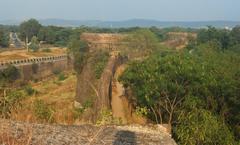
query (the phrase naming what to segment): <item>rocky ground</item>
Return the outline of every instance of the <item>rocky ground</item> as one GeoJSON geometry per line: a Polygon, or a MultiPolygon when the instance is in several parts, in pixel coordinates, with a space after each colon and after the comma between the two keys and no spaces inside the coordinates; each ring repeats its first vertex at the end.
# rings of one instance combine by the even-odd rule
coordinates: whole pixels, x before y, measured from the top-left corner
{"type": "Polygon", "coordinates": [[[177,145],[168,133],[167,134],[163,127],[159,126],[152,127],[132,126],[97,126],[89,125],[73,126],[53,125],[33,124],[27,123],[17,122],[6,120],[0,120],[0,144],[7,145],[16,145],[14,144],[23,145],[31,144],[36,145],[105,145],[112,145],[110,144],[119,145],[177,145]]]}

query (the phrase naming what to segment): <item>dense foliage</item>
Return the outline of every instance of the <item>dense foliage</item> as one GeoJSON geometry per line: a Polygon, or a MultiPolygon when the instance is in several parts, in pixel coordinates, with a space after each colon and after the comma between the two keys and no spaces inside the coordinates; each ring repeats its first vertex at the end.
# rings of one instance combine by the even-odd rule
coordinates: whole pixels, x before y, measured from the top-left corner
{"type": "Polygon", "coordinates": [[[74,60],[74,68],[77,73],[81,73],[85,64],[86,64],[88,56],[89,48],[87,43],[78,39],[72,39],[70,42],[68,48],[69,46],[70,51],[73,56],[74,60]]]}
{"type": "Polygon", "coordinates": [[[0,87],[6,85],[8,83],[12,83],[18,79],[19,79],[21,75],[20,72],[15,66],[10,65],[5,69],[0,71],[0,87]]]}
{"type": "Polygon", "coordinates": [[[72,35],[73,31],[72,29],[68,28],[53,26],[45,26],[41,28],[38,34],[38,36],[39,40],[43,41],[48,44],[52,44],[58,46],[66,46],[69,40],[70,40],[70,36],[72,35]]]}
{"type": "Polygon", "coordinates": [[[204,29],[200,31],[199,30],[198,37],[197,41],[199,44],[204,43],[211,41],[214,41],[218,43],[220,47],[218,47],[222,50],[232,50],[239,51],[240,47],[239,48],[240,40],[240,26],[236,26],[230,31],[231,30],[221,29],[217,29],[213,27],[208,27],[208,29],[204,29]]]}
{"type": "Polygon", "coordinates": [[[105,52],[101,52],[101,51],[97,53],[94,57],[93,64],[94,62],[94,68],[93,68],[95,73],[95,77],[98,79],[100,79],[104,69],[105,68],[108,61],[109,55],[109,53],[105,52]]]}
{"type": "Polygon", "coordinates": [[[9,43],[9,39],[8,32],[5,30],[1,28],[0,29],[0,47],[8,47],[9,43]]]}
{"type": "MultiPolygon", "coordinates": [[[[240,112],[240,74],[240,59],[239,54],[234,51],[230,51],[232,45],[224,46],[225,42],[224,33],[219,35],[221,39],[210,39],[210,37],[204,41],[200,41],[202,38],[212,34],[214,32],[209,32],[204,35],[200,36],[190,52],[174,53],[156,53],[144,60],[131,63],[129,67],[120,78],[126,88],[130,90],[128,94],[129,100],[132,100],[136,108],[142,108],[147,111],[146,115],[150,119],[158,123],[168,123],[170,130],[173,125],[173,131],[175,139],[181,144],[235,144],[233,134],[235,135],[235,139],[239,140],[240,112]]],[[[237,38],[232,36],[234,46],[238,45],[237,38]]],[[[236,30],[228,32],[232,35],[236,30]]]]}
{"type": "Polygon", "coordinates": [[[40,23],[36,20],[35,19],[31,19],[29,20],[24,22],[20,24],[19,29],[20,33],[20,37],[25,41],[27,39],[28,39],[27,41],[32,39],[33,36],[37,36],[41,27],[42,27],[40,23]]]}
{"type": "Polygon", "coordinates": [[[30,49],[35,52],[38,51],[40,47],[39,42],[36,36],[33,36],[31,40],[31,42],[29,46],[30,49]]]}

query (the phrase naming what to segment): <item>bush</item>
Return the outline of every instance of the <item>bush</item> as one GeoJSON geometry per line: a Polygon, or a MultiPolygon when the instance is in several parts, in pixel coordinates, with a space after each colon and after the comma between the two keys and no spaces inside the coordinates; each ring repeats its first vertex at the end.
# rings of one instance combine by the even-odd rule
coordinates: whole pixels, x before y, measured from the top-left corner
{"type": "Polygon", "coordinates": [[[12,91],[8,93],[7,94],[7,95],[2,98],[1,97],[0,104],[0,116],[3,118],[9,118],[13,109],[17,109],[20,105],[21,107],[21,100],[24,98],[22,93],[19,91],[12,91]]]}
{"type": "Polygon", "coordinates": [[[77,119],[81,117],[85,110],[84,108],[74,108],[73,113],[74,120],[75,119],[77,119]]]}
{"type": "Polygon", "coordinates": [[[211,144],[232,145],[236,144],[233,135],[225,124],[225,123],[220,120],[217,116],[213,115],[210,111],[203,109],[202,108],[202,104],[201,100],[200,100],[195,97],[188,97],[188,98],[183,104],[184,110],[183,108],[178,118],[178,124],[174,131],[174,134],[178,143],[184,145],[192,145],[199,144],[206,145],[211,144]]]}
{"type": "Polygon", "coordinates": [[[4,79],[8,82],[13,82],[20,78],[21,75],[19,70],[14,66],[12,65],[8,65],[6,69],[3,70],[2,75],[4,79]]]}
{"type": "Polygon", "coordinates": [[[105,125],[118,124],[122,124],[122,120],[119,118],[114,118],[111,110],[110,110],[103,108],[104,109],[100,110],[100,113],[97,120],[96,124],[99,125],[105,125]]]}
{"type": "Polygon", "coordinates": [[[40,46],[39,47],[39,42],[36,36],[33,36],[31,40],[31,44],[29,46],[30,50],[31,49],[35,52],[39,50],[40,46]]]}
{"type": "Polygon", "coordinates": [[[47,53],[51,52],[51,49],[47,48],[42,49],[42,52],[47,52],[47,53]]]}
{"type": "Polygon", "coordinates": [[[94,60],[94,65],[95,77],[98,79],[100,79],[104,69],[105,68],[108,61],[109,55],[107,52],[98,52],[95,57],[94,60]]]}
{"type": "Polygon", "coordinates": [[[54,110],[47,105],[43,100],[35,100],[34,103],[34,113],[37,119],[38,119],[45,122],[53,122],[54,120],[53,116],[54,110]]]}
{"type": "Polygon", "coordinates": [[[135,111],[138,116],[147,116],[148,112],[148,111],[147,107],[142,107],[142,108],[138,106],[137,106],[135,111]]]}
{"type": "Polygon", "coordinates": [[[33,86],[28,85],[26,86],[25,86],[24,90],[28,96],[30,96],[38,92],[36,90],[31,87],[33,86]]]}
{"type": "Polygon", "coordinates": [[[68,47],[69,47],[70,50],[74,57],[74,69],[79,75],[82,71],[84,66],[87,61],[88,57],[89,48],[88,44],[84,41],[79,40],[79,38],[72,38],[70,42],[68,47]]]}
{"type": "Polygon", "coordinates": [[[58,81],[63,81],[67,78],[64,73],[60,73],[58,76],[58,81]]]}
{"type": "Polygon", "coordinates": [[[93,106],[93,102],[92,99],[87,99],[89,100],[86,100],[83,104],[82,108],[74,108],[73,114],[75,119],[77,119],[77,118],[81,117],[81,116],[86,110],[87,109],[92,107],[93,106]]]}
{"type": "Polygon", "coordinates": [[[60,68],[54,68],[52,72],[53,74],[57,75],[61,73],[62,72],[60,68]]]}
{"type": "Polygon", "coordinates": [[[113,122],[113,118],[111,110],[106,109],[102,109],[100,112],[100,114],[98,118],[97,123],[99,125],[103,125],[112,124],[113,122]]]}

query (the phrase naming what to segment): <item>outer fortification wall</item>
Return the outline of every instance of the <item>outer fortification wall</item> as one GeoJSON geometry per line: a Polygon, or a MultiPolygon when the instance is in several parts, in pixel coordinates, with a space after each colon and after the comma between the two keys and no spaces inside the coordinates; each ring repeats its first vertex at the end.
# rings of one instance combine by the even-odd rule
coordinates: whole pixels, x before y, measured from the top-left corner
{"type": "Polygon", "coordinates": [[[19,69],[21,73],[21,79],[24,81],[28,81],[34,79],[43,79],[50,76],[56,71],[63,71],[67,70],[72,69],[72,62],[70,58],[66,55],[62,55],[58,56],[54,56],[42,57],[26,59],[16,60],[12,60],[1,62],[0,63],[0,70],[6,69],[8,66],[9,65],[13,65],[19,69]]]}

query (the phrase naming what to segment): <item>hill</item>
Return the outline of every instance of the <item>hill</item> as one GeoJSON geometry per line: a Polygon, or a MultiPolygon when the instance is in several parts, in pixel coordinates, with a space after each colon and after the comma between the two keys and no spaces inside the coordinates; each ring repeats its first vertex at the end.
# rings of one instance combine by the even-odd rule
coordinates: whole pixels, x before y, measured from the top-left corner
{"type": "MultiPolygon", "coordinates": [[[[119,21],[110,21],[90,20],[74,20],[54,19],[40,19],[42,20],[38,20],[44,25],[51,25],[64,26],[68,26],[75,27],[85,25],[85,26],[98,27],[111,27],[115,28],[124,27],[137,27],[135,26],[144,27],[149,27],[153,26],[162,27],[176,27],[174,26],[183,27],[198,28],[205,27],[209,25],[220,28],[229,27],[231,28],[237,25],[240,25],[240,21],[191,21],[160,21],[156,20],[138,19],[134,19],[119,21]]],[[[1,22],[0,20],[0,24],[9,25],[16,25],[20,24],[21,21],[17,20],[2,20],[1,22]]]]}

